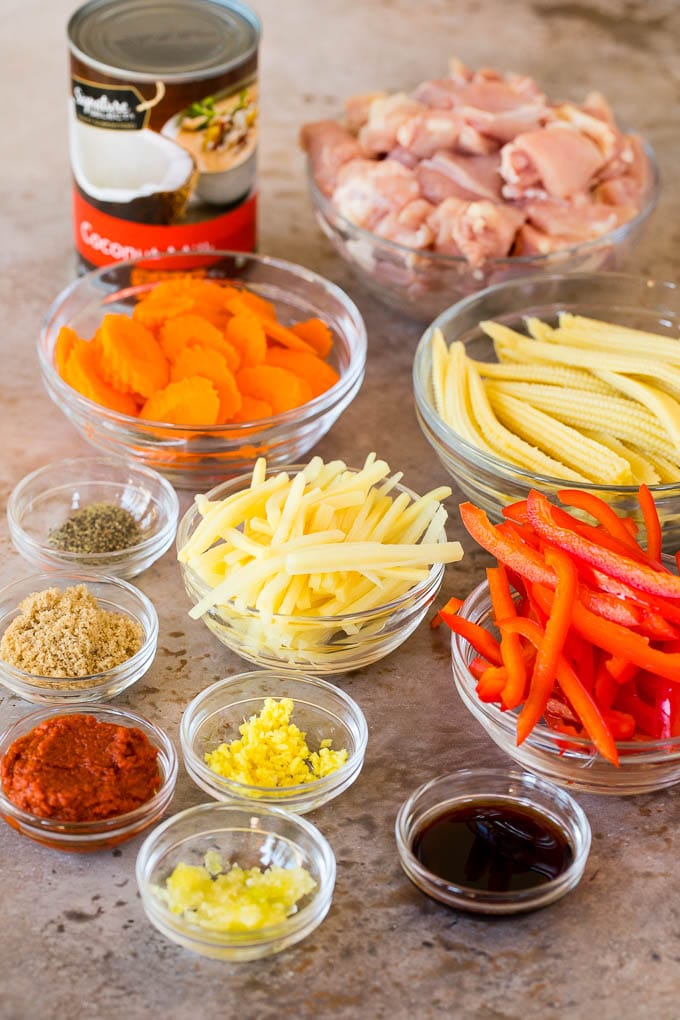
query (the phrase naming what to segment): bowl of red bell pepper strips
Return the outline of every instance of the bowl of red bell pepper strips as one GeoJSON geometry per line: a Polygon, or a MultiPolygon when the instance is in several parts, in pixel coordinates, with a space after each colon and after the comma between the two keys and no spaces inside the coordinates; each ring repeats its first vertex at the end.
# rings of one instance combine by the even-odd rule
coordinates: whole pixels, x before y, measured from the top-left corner
{"type": "Polygon", "coordinates": [[[499,746],[529,771],[575,789],[608,794],[632,794],[663,788],[680,781],[680,553],[674,558],[662,554],[662,529],[652,495],[641,485],[638,496],[644,528],[639,529],[632,516],[621,516],[595,494],[567,488],[558,491],[559,506],[537,491],[503,509],[503,522],[494,525],[483,510],[468,502],[460,505],[462,522],[473,539],[497,560],[487,571],[487,579],[464,600],[452,598],[439,612],[435,622],[446,622],[452,631],[452,664],[455,683],[465,705],[499,746]]]}

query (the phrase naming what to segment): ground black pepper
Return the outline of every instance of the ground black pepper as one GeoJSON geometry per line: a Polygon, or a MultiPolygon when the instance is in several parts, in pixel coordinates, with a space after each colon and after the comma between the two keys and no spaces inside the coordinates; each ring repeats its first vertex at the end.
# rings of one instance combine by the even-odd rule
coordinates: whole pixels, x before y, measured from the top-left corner
{"type": "Polygon", "coordinates": [[[76,510],[58,527],[50,531],[48,538],[49,544],[61,551],[90,554],[115,552],[137,544],[141,538],[140,526],[132,514],[123,507],[104,502],[97,502],[76,510]]]}

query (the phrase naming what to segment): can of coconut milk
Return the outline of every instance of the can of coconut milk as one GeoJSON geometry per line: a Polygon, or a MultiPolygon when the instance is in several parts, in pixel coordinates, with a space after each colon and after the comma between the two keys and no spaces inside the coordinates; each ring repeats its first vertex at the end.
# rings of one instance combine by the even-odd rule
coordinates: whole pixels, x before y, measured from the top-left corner
{"type": "Polygon", "coordinates": [[[69,103],[69,144],[73,181],[73,217],[75,246],[84,269],[151,254],[185,252],[190,256],[221,249],[253,251],[256,239],[256,164],[258,121],[257,57],[261,24],[252,10],[235,0],[91,0],[72,15],[67,28],[71,55],[71,91],[69,103]]]}

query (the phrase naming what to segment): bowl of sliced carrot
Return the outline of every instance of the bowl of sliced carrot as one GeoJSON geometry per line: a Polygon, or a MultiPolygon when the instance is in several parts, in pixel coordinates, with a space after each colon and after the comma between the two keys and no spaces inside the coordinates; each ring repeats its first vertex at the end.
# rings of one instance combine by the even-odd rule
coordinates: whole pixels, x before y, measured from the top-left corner
{"type": "Polygon", "coordinates": [[[102,451],[152,466],[176,485],[191,487],[215,482],[251,469],[256,458],[264,454],[272,464],[295,461],[320,439],[353,399],[362,384],[366,354],[366,332],[360,313],[347,295],[333,284],[301,266],[262,256],[223,252],[203,256],[200,267],[186,268],[186,256],[174,255],[113,264],[86,274],[61,293],[48,311],[37,347],[46,391],[84,437],[102,451]]]}
{"type": "Polygon", "coordinates": [[[636,493],[641,482],[652,489],[663,524],[664,545],[669,553],[680,547],[680,289],[672,282],[656,281],[643,276],[613,273],[537,275],[499,284],[451,307],[432,323],[421,339],[414,359],[413,378],[418,420],[424,434],[465,495],[499,521],[503,506],[526,497],[532,486],[553,497],[564,486],[595,493],[619,512],[640,516],[636,493]]]}
{"type": "Polygon", "coordinates": [[[638,794],[680,783],[680,581],[676,559],[661,554],[661,524],[649,489],[641,485],[638,497],[645,528],[639,529],[632,516],[618,514],[598,496],[565,488],[558,493],[559,504],[533,489],[525,499],[506,507],[502,524],[492,524],[484,510],[468,502],[459,507],[464,526],[477,543],[496,557],[496,565],[487,569],[487,578],[464,601],[453,598],[440,610],[437,620],[447,623],[452,632],[452,667],[457,690],[466,707],[502,749],[529,771],[572,789],[605,794],[638,794]]]}

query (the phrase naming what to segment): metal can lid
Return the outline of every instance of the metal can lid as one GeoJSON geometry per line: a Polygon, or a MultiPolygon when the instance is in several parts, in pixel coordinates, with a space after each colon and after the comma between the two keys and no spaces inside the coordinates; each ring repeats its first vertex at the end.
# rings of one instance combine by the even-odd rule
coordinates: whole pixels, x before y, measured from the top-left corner
{"type": "Polygon", "coordinates": [[[120,77],[124,74],[134,74],[137,80],[191,81],[222,74],[243,63],[255,54],[259,43],[260,25],[258,17],[250,8],[236,0],[91,0],[72,14],[67,31],[71,50],[81,61],[110,76],[120,77]]]}

